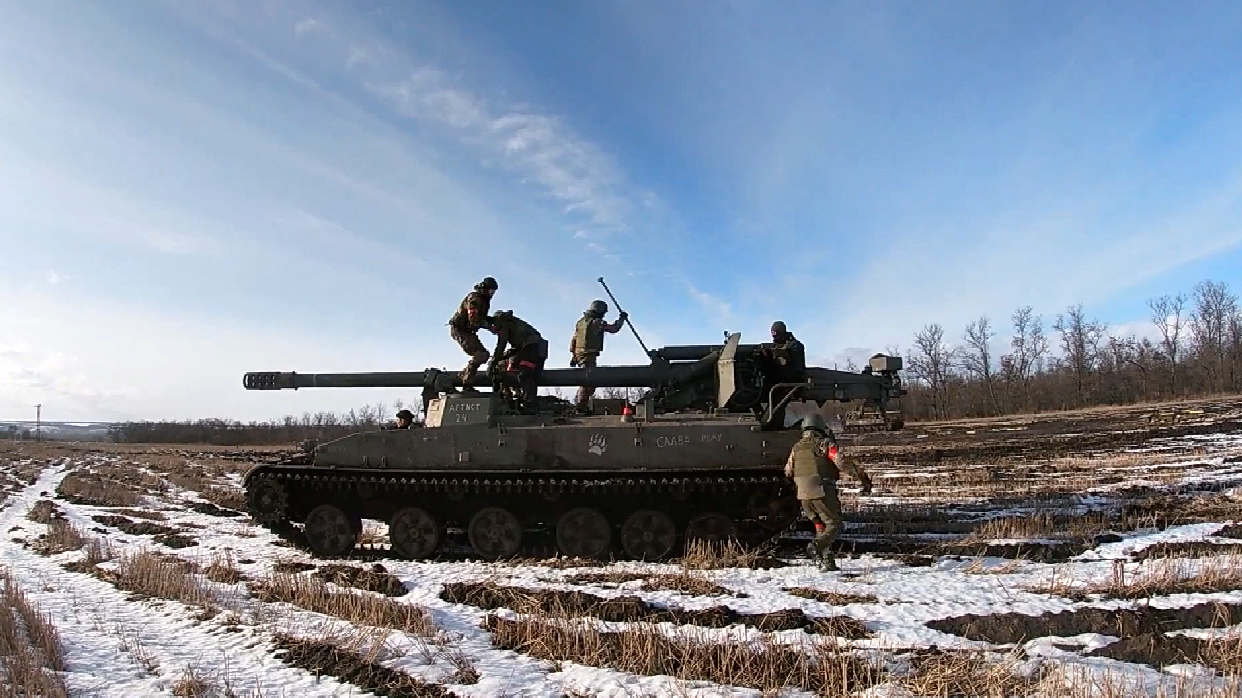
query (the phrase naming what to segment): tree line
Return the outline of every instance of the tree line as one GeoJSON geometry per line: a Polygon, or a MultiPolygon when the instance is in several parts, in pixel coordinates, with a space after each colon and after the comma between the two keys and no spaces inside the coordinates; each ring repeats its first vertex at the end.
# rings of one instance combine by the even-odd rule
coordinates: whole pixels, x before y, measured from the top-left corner
{"type": "Polygon", "coordinates": [[[322,441],[361,431],[373,430],[384,424],[393,423],[396,413],[405,407],[417,416],[421,413],[421,403],[405,406],[402,400],[397,400],[390,406],[383,402],[352,409],[343,413],[324,411],[303,413],[300,417],[289,415],[277,420],[243,422],[234,420],[212,418],[180,421],[136,421],[115,423],[109,426],[109,438],[114,442],[133,443],[199,443],[230,446],[251,446],[295,443],[311,439],[322,441]]]}
{"type": "Polygon", "coordinates": [[[994,416],[1234,393],[1242,391],[1242,314],[1237,297],[1225,283],[1208,280],[1197,284],[1191,292],[1148,299],[1147,306],[1157,339],[1110,333],[1106,324],[1086,315],[1081,304],[1070,306],[1045,328],[1045,320],[1028,306],[1019,308],[1010,316],[1009,351],[993,357],[995,332],[990,318],[984,316],[968,323],[953,344],[940,324],[928,324],[915,334],[906,364],[907,394],[902,405],[907,420],[994,416]]]}

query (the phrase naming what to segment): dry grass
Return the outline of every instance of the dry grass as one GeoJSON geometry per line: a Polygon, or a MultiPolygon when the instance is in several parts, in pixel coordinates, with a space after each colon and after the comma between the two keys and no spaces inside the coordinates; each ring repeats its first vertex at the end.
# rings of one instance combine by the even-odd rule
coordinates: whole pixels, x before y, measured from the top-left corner
{"type": "Polygon", "coordinates": [[[143,549],[136,552],[124,552],[115,559],[115,569],[106,570],[94,567],[95,576],[108,581],[118,588],[144,596],[178,601],[186,605],[195,606],[211,611],[218,610],[219,601],[211,588],[204,584],[193,564],[180,558],[143,549]]]}
{"type": "MultiPolygon", "coordinates": [[[[455,694],[440,686],[426,682],[409,674],[389,668],[379,663],[378,658],[385,653],[384,638],[375,638],[369,634],[356,633],[355,636],[342,639],[328,636],[314,639],[303,639],[284,634],[275,637],[276,655],[282,662],[307,671],[316,676],[328,675],[372,693],[397,698],[451,698],[455,694]]],[[[479,679],[471,664],[468,672],[461,672],[464,678],[479,679]]]]}
{"type": "Polygon", "coordinates": [[[594,622],[583,620],[551,621],[526,615],[511,619],[488,614],[482,626],[492,634],[492,645],[550,661],[566,661],[647,676],[665,675],[684,680],[704,681],[774,692],[790,685],[827,696],[848,695],[881,682],[882,670],[826,643],[809,643],[796,649],[773,642],[769,637],[747,644],[724,642],[702,630],[680,628],[670,634],[651,624],[636,624],[619,631],[601,631],[594,622]]]}
{"type": "Polygon", "coordinates": [[[963,540],[973,542],[1003,539],[1046,538],[1089,539],[1107,530],[1132,530],[1145,527],[1154,527],[1154,517],[1144,516],[1134,520],[1124,515],[1111,515],[1105,512],[1091,512],[1080,514],[1044,510],[1022,515],[994,518],[980,524],[963,540]]]}
{"type": "Polygon", "coordinates": [[[1125,599],[1139,599],[1185,593],[1218,593],[1242,589],[1242,556],[1222,556],[1200,560],[1178,559],[1151,560],[1136,574],[1129,574],[1124,563],[1119,560],[1114,562],[1110,579],[1077,585],[1072,578],[1061,575],[1056,571],[1046,580],[1029,588],[1032,592],[1052,594],[1078,600],[1095,597],[1125,599]]]}
{"type": "Polygon", "coordinates": [[[693,540],[687,543],[684,557],[678,561],[684,570],[708,570],[732,568],[767,569],[787,566],[783,562],[756,549],[750,549],[735,540],[729,540],[722,543],[716,543],[700,540],[693,540]]]}
{"type": "Polygon", "coordinates": [[[45,556],[55,555],[63,552],[80,549],[86,542],[86,538],[82,531],[74,524],[64,519],[52,519],[45,534],[40,535],[31,546],[34,551],[45,556]]]}
{"type": "Polygon", "coordinates": [[[244,577],[240,570],[236,566],[235,561],[231,552],[227,551],[222,554],[218,552],[214,554],[211,564],[204,571],[205,576],[211,581],[226,584],[235,584],[241,581],[244,577]]]}
{"type": "Polygon", "coordinates": [[[400,579],[390,573],[381,565],[377,563],[369,569],[347,565],[336,564],[324,565],[317,570],[316,576],[324,581],[333,583],[339,586],[350,586],[358,589],[380,593],[386,596],[395,597],[406,595],[408,591],[400,579]]]}
{"type": "Polygon", "coordinates": [[[246,511],[245,493],[241,488],[230,485],[211,485],[201,492],[202,496],[208,501],[223,509],[242,512],[246,511]]]}
{"type": "Polygon", "coordinates": [[[88,470],[83,470],[66,475],[57,488],[57,494],[71,503],[115,507],[137,507],[143,502],[143,493],[135,489],[125,482],[88,470]]]}
{"type": "Polygon", "coordinates": [[[55,673],[65,671],[63,647],[58,634],[49,617],[38,612],[31,604],[6,570],[0,570],[0,672],[5,680],[0,685],[0,696],[34,696],[63,697],[68,694],[62,674],[55,673]]]}
{"type": "Polygon", "coordinates": [[[1213,677],[1162,674],[1158,685],[1151,689],[1147,684],[1147,677],[1110,670],[1101,671],[1088,666],[1057,664],[1045,672],[1032,695],[1037,698],[1236,698],[1242,694],[1242,676],[1235,672],[1230,672],[1219,678],[1213,677]]]}
{"type": "Polygon", "coordinates": [[[251,586],[259,600],[267,602],[284,602],[307,610],[374,627],[393,629],[424,637],[438,637],[439,631],[428,613],[420,607],[373,594],[330,590],[323,581],[311,576],[273,573],[262,582],[251,586]]]}
{"type": "Polygon", "coordinates": [[[55,520],[64,520],[64,514],[56,504],[50,500],[43,499],[35,503],[27,515],[27,519],[34,522],[49,525],[55,520]]]}
{"type": "Polygon", "coordinates": [[[978,651],[933,651],[925,653],[918,653],[910,660],[910,673],[899,682],[916,696],[970,696],[1003,697],[1027,695],[1038,683],[1038,677],[1026,678],[1017,669],[1022,656],[1016,651],[997,661],[978,651]]]}
{"type": "Polygon", "coordinates": [[[836,592],[805,587],[791,587],[782,590],[793,596],[810,599],[833,605],[844,605],[855,604],[878,603],[878,598],[872,594],[857,594],[845,592],[836,592]]]}
{"type": "Polygon", "coordinates": [[[570,575],[565,578],[566,582],[576,584],[604,583],[613,584],[623,584],[635,581],[641,581],[640,589],[648,591],[673,591],[696,596],[723,596],[734,595],[730,590],[703,576],[687,570],[683,570],[673,573],[645,573],[618,571],[586,572],[570,575]]]}

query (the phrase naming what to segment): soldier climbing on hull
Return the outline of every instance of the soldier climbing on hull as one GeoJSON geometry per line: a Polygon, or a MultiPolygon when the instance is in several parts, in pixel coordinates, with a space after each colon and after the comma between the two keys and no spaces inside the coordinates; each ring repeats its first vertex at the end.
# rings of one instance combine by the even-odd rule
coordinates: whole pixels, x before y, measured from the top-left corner
{"type": "Polygon", "coordinates": [[[529,412],[534,410],[537,398],[538,382],[548,355],[548,343],[533,326],[513,315],[511,311],[500,311],[490,317],[490,329],[497,334],[497,341],[488,370],[488,375],[492,377],[494,382],[499,382],[502,364],[507,373],[514,374],[518,385],[517,403],[520,411],[529,412]]]}
{"type": "MultiPolygon", "coordinates": [[[[594,368],[597,364],[598,355],[603,352],[604,333],[614,334],[620,331],[629,315],[623,310],[613,324],[606,323],[603,319],[608,309],[607,304],[601,300],[594,300],[577,323],[569,348],[571,356],[570,367],[594,368]]],[[[582,386],[578,390],[575,403],[579,411],[585,413],[588,409],[589,401],[594,392],[594,387],[582,386]]]]}
{"type": "Polygon", "coordinates": [[[450,335],[470,358],[460,375],[464,391],[475,391],[470,383],[481,366],[491,357],[476,334],[480,328],[489,328],[490,320],[488,316],[491,300],[499,285],[493,277],[486,277],[464,298],[456,312],[449,320],[450,335]]]}
{"type": "Polygon", "coordinates": [[[859,480],[862,486],[861,492],[865,495],[871,492],[872,485],[869,475],[859,466],[849,461],[839,450],[834,437],[819,414],[815,413],[803,417],[802,437],[792,448],[785,467],[785,474],[794,480],[804,515],[813,522],[816,530],[816,538],[807,547],[808,556],[819,561],[821,571],[837,571],[835,559],[830,548],[842,529],[842,520],[839,497],[836,484],[842,469],[859,480]]]}

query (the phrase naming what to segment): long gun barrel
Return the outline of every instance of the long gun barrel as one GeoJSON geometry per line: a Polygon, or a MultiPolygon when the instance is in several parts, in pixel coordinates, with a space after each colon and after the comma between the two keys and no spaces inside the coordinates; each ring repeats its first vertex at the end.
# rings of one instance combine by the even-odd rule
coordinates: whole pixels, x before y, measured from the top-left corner
{"type": "MultiPolygon", "coordinates": [[[[740,334],[732,334],[723,346],[693,345],[663,347],[649,352],[650,365],[610,366],[544,369],[536,382],[541,387],[645,388],[651,391],[646,395],[667,410],[705,408],[746,411],[768,403],[768,414],[764,421],[776,419],[783,407],[772,390],[779,386],[788,399],[844,402],[861,400],[883,411],[890,399],[905,395],[900,382],[901,358],[876,354],[862,374],[808,366],[796,381],[776,384],[762,371],[759,351],[763,345],[740,345],[740,334]]],[[[310,388],[422,388],[425,401],[432,395],[462,386],[457,373],[433,368],[424,371],[340,373],[246,372],[242,383],[247,390],[272,390],[310,388]]],[[[490,387],[491,381],[486,375],[476,375],[471,382],[472,387],[490,387]]]]}
{"type": "MultiPolygon", "coordinates": [[[[707,354],[696,361],[676,363],[657,362],[647,366],[642,365],[547,369],[542,372],[538,382],[541,387],[573,387],[585,385],[594,387],[647,388],[672,381],[681,382],[699,379],[711,373],[715,364],[715,354],[707,354]]],[[[249,372],[244,375],[243,384],[247,390],[270,390],[312,388],[357,388],[459,386],[461,381],[456,374],[436,369],[405,372],[315,373],[279,372],[249,372]]],[[[486,376],[477,374],[471,382],[476,388],[491,385],[486,376]]]]}

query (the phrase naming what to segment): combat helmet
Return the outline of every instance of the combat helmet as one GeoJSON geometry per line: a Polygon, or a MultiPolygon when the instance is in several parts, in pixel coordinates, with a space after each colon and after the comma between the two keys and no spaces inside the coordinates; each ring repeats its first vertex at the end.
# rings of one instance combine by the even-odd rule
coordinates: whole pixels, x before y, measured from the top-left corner
{"type": "Polygon", "coordinates": [[[487,276],[474,287],[480,290],[492,290],[494,291],[498,289],[498,283],[493,277],[487,276]]]}
{"type": "Polygon", "coordinates": [[[779,320],[772,323],[771,328],[771,333],[775,334],[779,334],[783,335],[787,333],[787,329],[786,324],[782,321],[779,320]]]}
{"type": "Polygon", "coordinates": [[[823,433],[827,433],[827,426],[822,416],[818,413],[812,413],[802,417],[802,430],[817,430],[823,433]]]}
{"type": "Polygon", "coordinates": [[[601,317],[606,314],[608,307],[604,301],[600,300],[594,300],[589,306],[587,312],[589,314],[601,317]]]}

